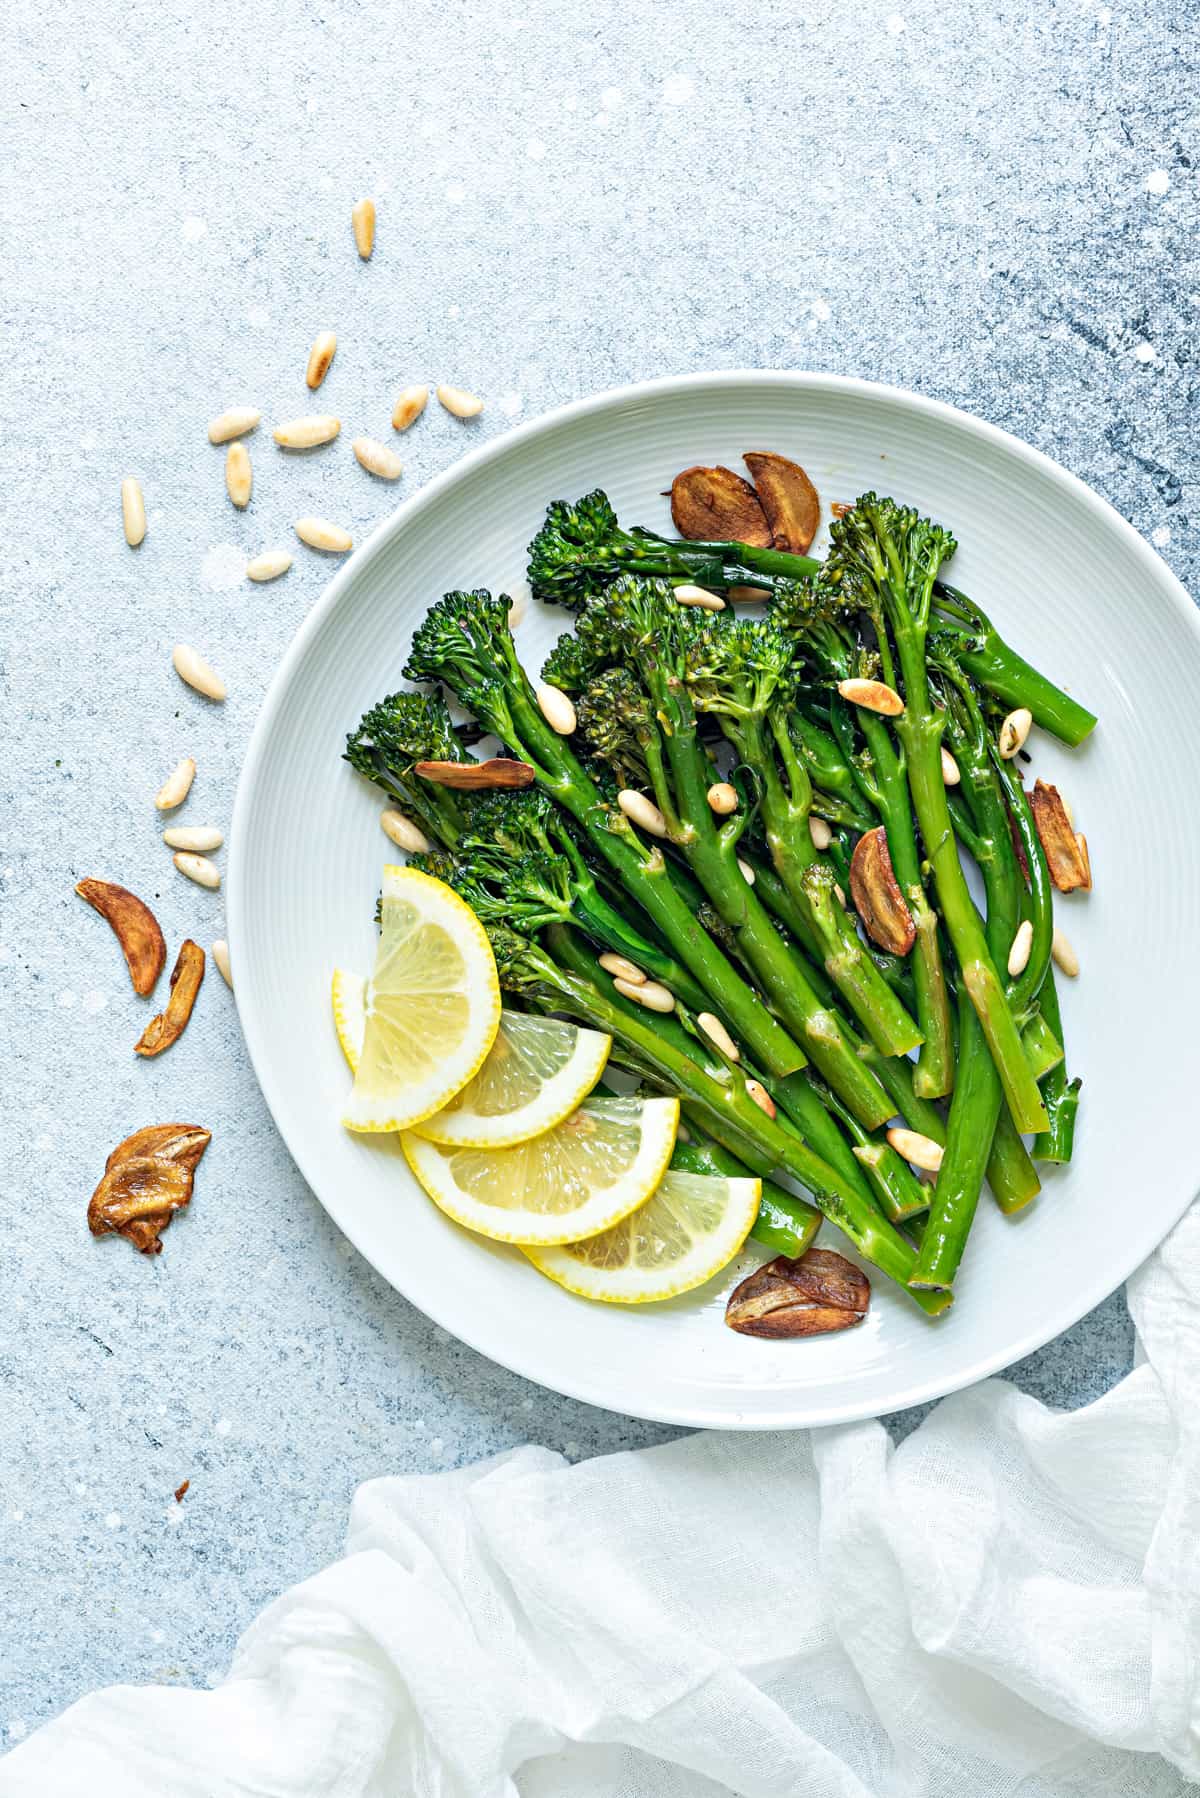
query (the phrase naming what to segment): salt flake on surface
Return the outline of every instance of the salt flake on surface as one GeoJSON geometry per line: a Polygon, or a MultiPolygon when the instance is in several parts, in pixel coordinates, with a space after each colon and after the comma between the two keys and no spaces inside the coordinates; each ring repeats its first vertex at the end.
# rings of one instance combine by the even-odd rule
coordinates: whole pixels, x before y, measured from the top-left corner
{"type": "Polygon", "coordinates": [[[1157,168],[1147,174],[1145,181],[1146,190],[1151,194],[1157,196],[1165,195],[1168,191],[1170,186],[1170,176],[1168,170],[1157,168]]]}

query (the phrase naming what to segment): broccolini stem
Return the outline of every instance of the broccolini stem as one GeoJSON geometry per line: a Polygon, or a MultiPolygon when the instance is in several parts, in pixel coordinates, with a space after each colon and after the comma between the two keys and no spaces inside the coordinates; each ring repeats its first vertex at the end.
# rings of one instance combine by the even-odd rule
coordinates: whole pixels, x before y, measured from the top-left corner
{"type": "MultiPolygon", "coordinates": [[[[1069,1077],[1064,1059],[1047,1075],[1042,1089],[1049,1120],[1047,1130],[1035,1136],[1032,1146],[1033,1160],[1063,1165],[1071,1160],[1081,1081],[1069,1077]]],[[[1055,978],[1052,970],[1046,977],[1040,995],[1042,1013],[1050,1027],[1061,1037],[1062,1031],[1060,1008],[1055,978]]]]}
{"type": "Polygon", "coordinates": [[[979,683],[1010,708],[1027,707],[1036,723],[1072,746],[1079,746],[1096,725],[1098,718],[1034,668],[1002,639],[990,620],[972,600],[948,584],[939,581],[934,593],[938,613],[969,640],[955,654],[962,667],[979,683]]]}
{"type": "MultiPolygon", "coordinates": [[[[798,1258],[812,1246],[823,1220],[820,1211],[788,1192],[769,1178],[763,1178],[758,1215],[749,1235],[773,1253],[798,1258]]],[[[677,1140],[671,1162],[671,1167],[697,1174],[730,1178],[745,1177],[749,1171],[736,1157],[716,1142],[697,1133],[689,1124],[691,1140],[686,1143],[677,1140]]]]}

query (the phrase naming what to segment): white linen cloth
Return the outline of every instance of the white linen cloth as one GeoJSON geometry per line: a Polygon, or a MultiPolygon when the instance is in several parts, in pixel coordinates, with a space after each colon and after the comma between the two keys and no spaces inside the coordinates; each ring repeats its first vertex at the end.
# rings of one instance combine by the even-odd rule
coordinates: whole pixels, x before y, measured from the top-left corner
{"type": "Polygon", "coordinates": [[[529,1447],[457,1473],[373,1480],[354,1497],[346,1557],[276,1600],[245,1634],[226,1682],[214,1691],[120,1687],[86,1697],[0,1762],[1,1798],[517,1798],[1060,1798],[1166,1798],[1200,1778],[1197,1684],[1200,1629],[1200,1205],[1129,1284],[1140,1362],[1124,1382],[1086,1409],[1059,1415],[997,1379],[944,1401],[898,1449],[875,1422],[784,1436],[714,1434],[574,1465],[529,1447]]]}

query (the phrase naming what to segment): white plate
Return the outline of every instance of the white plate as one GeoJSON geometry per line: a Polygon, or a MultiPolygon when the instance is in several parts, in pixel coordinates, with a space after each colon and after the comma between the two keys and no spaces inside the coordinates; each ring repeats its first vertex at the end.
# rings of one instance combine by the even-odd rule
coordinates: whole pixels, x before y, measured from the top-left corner
{"type": "MultiPolygon", "coordinates": [[[[1200,626],[1184,589],[1129,525],[1079,481],[1012,437],[943,405],[873,384],[821,375],[736,373],[667,380],[598,396],[531,423],[473,453],[404,505],[340,571],[297,635],[268,693],[241,776],[232,832],[227,910],[239,1009],[257,1076],[281,1133],[314,1192],[365,1257],[428,1316],[489,1357],[559,1392],[637,1416],[698,1426],[776,1428],[844,1421],[924,1402],[1000,1369],[1053,1338],[1118,1286],[1179,1218],[1197,1186],[1195,1037],[1200,1009],[1200,809],[1196,802],[1200,626]],[[336,1121],[348,1081],[328,1015],[333,966],[370,971],[380,867],[392,852],[376,823],[382,800],[339,759],[345,736],[367,706],[400,684],[411,631],[432,601],[452,587],[522,590],[525,550],[550,500],[605,487],[624,522],[669,526],[662,490],[690,462],[738,464],[741,450],[767,448],[796,457],[812,474],[825,506],[873,486],[919,506],[955,529],[960,547],[950,574],[992,613],[1009,640],[1101,714],[1100,728],[1078,753],[1034,733],[1037,771],[1062,782],[1089,840],[1097,890],[1065,900],[1059,913],[1080,954],[1084,974],[1064,995],[1070,1067],[1085,1078],[1074,1163],[1047,1176],[1041,1199],[1017,1220],[1003,1221],[984,1195],[952,1314],[930,1323],[880,1277],[866,1325],[831,1338],[774,1345],[733,1335],[720,1318],[737,1270],[685,1301],[628,1310],[590,1305],[540,1278],[520,1255],[468,1237],[422,1196],[393,1146],[348,1135],[336,1121]]],[[[553,611],[527,618],[517,638],[531,670],[569,619],[553,611]]]]}

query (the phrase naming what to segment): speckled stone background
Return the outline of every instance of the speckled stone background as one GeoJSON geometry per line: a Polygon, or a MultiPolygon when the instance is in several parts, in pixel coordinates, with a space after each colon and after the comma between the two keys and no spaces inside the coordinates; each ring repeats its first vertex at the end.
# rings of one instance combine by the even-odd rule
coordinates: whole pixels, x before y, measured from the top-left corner
{"type": "MultiPolygon", "coordinates": [[[[283,542],[301,511],[333,516],[362,537],[396,500],[352,462],[349,436],[389,433],[391,399],[403,383],[450,380],[487,396],[483,418],[467,426],[434,408],[402,442],[408,493],[482,437],[587,391],[670,371],[743,366],[832,369],[895,382],[964,406],[1048,451],[1110,498],[1188,579],[1195,574],[1195,479],[1185,437],[1196,400],[1195,5],[946,0],[684,0],[652,10],[589,0],[423,0],[211,9],[188,0],[31,7],[9,16],[0,166],[3,735],[0,781],[4,1043],[0,1301],[0,1737],[8,1745],[85,1690],[114,1680],[216,1681],[238,1633],[270,1596],[337,1554],[353,1486],[380,1472],[446,1467],[530,1439],[582,1457],[663,1439],[669,1432],[559,1400],[463,1350],[383,1285],[340,1237],[290,1165],[250,1075],[230,997],[212,970],[191,1028],[175,1051],[147,1065],[129,1052],[145,1018],[106,928],[71,892],[84,874],[120,879],[155,903],[170,943],[222,934],[222,902],[174,874],[150,800],[180,753],[200,762],[186,821],[227,826],[241,755],[271,671],[330,569],[299,544],[291,573],[265,588],[240,578],[246,554],[283,542]],[[137,1123],[178,1114],[210,1126],[222,1145],[157,1262],[87,1237],[83,1210],[109,1148],[137,1123]],[[234,514],[204,424],[226,404],[255,403],[271,421],[311,408],[302,379],[308,344],[326,326],[342,345],[321,398],[349,427],[332,450],[288,461],[258,432],[251,509],[234,514]],[[229,681],[228,704],[213,709],[178,683],[168,659],[178,638],[208,652],[229,681]],[[144,481],[150,533],[136,554],[122,542],[117,489],[126,472],[144,481]],[[353,254],[348,210],[364,191],[379,199],[378,252],[368,268],[353,254]]],[[[1013,1374],[1051,1404],[1082,1403],[1125,1372],[1133,1340],[1120,1295],[1013,1374]]]]}

